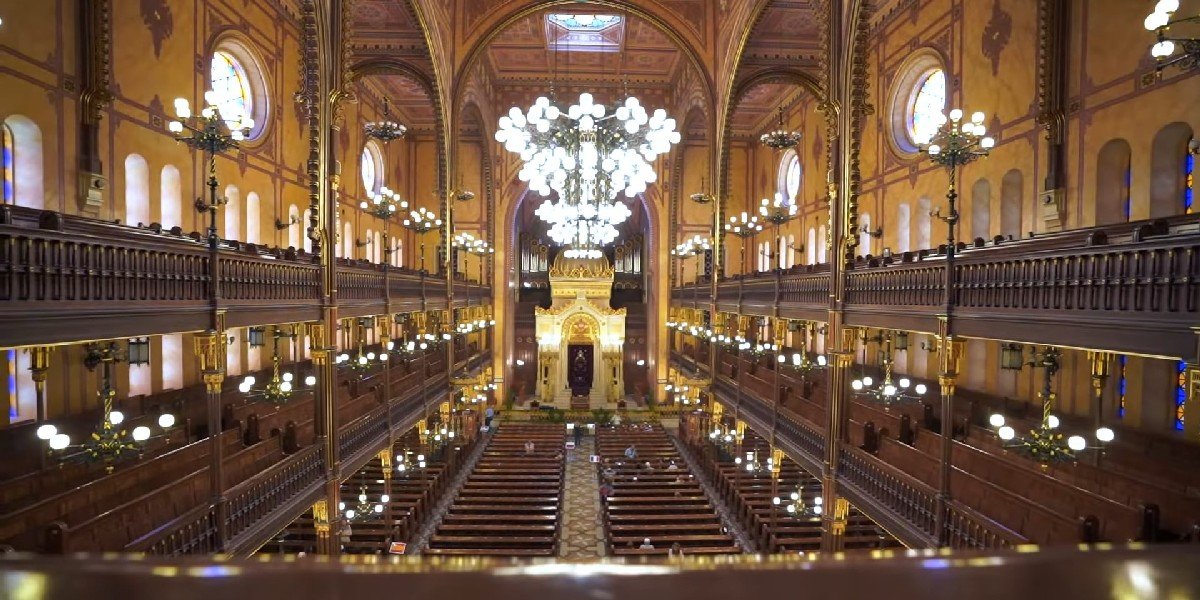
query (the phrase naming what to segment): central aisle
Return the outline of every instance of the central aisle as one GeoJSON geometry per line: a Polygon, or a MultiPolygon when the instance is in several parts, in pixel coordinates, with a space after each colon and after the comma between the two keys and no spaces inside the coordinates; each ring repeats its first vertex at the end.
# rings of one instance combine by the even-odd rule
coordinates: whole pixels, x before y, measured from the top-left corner
{"type": "Polygon", "coordinates": [[[568,560],[585,560],[603,557],[606,545],[603,531],[597,467],[588,460],[594,452],[594,437],[585,436],[578,447],[567,453],[566,475],[563,494],[564,500],[561,515],[562,521],[559,557],[568,560]]]}

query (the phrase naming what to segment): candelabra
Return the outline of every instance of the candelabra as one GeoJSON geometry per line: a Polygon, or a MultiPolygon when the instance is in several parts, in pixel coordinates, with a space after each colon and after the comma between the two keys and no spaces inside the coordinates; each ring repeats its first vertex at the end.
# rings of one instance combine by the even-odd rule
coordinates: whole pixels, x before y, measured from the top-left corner
{"type": "Polygon", "coordinates": [[[712,246],[708,239],[697,234],[690,238],[686,239],[670,251],[672,255],[684,258],[701,255],[705,252],[711,250],[712,246]]]}
{"type": "Polygon", "coordinates": [[[1160,0],[1156,5],[1153,12],[1145,18],[1144,25],[1147,30],[1156,33],[1156,42],[1149,51],[1156,62],[1156,71],[1160,72],[1167,67],[1177,65],[1184,70],[1200,69],[1200,40],[1195,37],[1179,37],[1171,36],[1171,28],[1186,24],[1200,24],[1200,14],[1179,18],[1171,18],[1179,8],[1179,0],[1160,0]],[[1182,53],[1176,55],[1176,44],[1182,47],[1182,53]]]}
{"type": "Polygon", "coordinates": [[[411,210],[408,216],[403,219],[402,224],[403,226],[416,234],[420,240],[420,268],[423,273],[425,270],[425,244],[423,238],[424,234],[441,226],[443,221],[437,214],[422,207],[418,207],[411,210]]]}
{"type": "Polygon", "coordinates": [[[790,494],[786,500],[778,496],[772,497],[772,504],[774,508],[783,505],[786,513],[790,516],[797,518],[814,518],[823,515],[823,499],[820,494],[813,494],[811,503],[804,502],[804,491],[802,486],[798,485],[795,491],[790,494]]]}
{"type": "Polygon", "coordinates": [[[346,364],[357,378],[362,378],[377,362],[382,363],[388,361],[389,353],[386,349],[377,354],[372,351],[365,351],[364,346],[366,328],[373,323],[371,318],[364,317],[356,320],[357,332],[357,350],[353,356],[347,353],[341,353],[335,357],[335,364],[339,365],[346,364]]]}
{"type": "Polygon", "coordinates": [[[367,493],[367,487],[364,483],[360,488],[360,492],[356,499],[357,503],[352,507],[347,507],[346,502],[339,502],[338,508],[344,515],[347,520],[352,521],[361,520],[366,518],[371,515],[381,516],[386,506],[390,501],[390,497],[385,493],[380,496],[379,502],[375,503],[370,502],[367,493]]]}
{"type": "Polygon", "coordinates": [[[210,90],[205,93],[206,105],[197,116],[192,113],[188,100],[176,97],[174,103],[177,119],[168,122],[168,128],[177,141],[200,151],[208,157],[208,199],[198,198],[194,204],[196,211],[209,213],[208,242],[210,249],[217,249],[219,242],[216,225],[216,210],[227,201],[217,195],[219,183],[216,177],[216,155],[221,152],[237,148],[239,142],[246,137],[254,126],[254,120],[247,115],[221,115],[215,93],[210,90]],[[184,135],[185,131],[190,132],[190,136],[184,135]]]}
{"type": "MultiPolygon", "coordinates": [[[[295,331],[284,332],[278,325],[274,330],[273,338],[272,375],[269,381],[260,389],[255,389],[256,380],[255,376],[247,376],[239,383],[238,390],[252,399],[260,398],[277,406],[284,404],[290,399],[294,391],[294,374],[289,372],[281,372],[281,356],[279,350],[279,339],[285,337],[291,339],[296,337],[295,331]]],[[[304,381],[305,385],[311,387],[316,384],[316,376],[309,374],[304,381]]]]}
{"type": "Polygon", "coordinates": [[[948,224],[948,256],[953,257],[955,250],[955,232],[960,216],[956,206],[957,197],[956,178],[958,168],[988,155],[995,142],[993,138],[986,136],[986,127],[982,124],[986,116],[981,112],[972,113],[970,122],[962,122],[964,114],[962,110],[957,108],[950,111],[948,119],[945,115],[939,115],[939,127],[922,147],[932,162],[946,168],[949,175],[949,183],[947,195],[948,205],[948,214],[944,216],[938,211],[933,211],[931,215],[948,224]]]}
{"type": "Polygon", "coordinates": [[[1030,361],[1024,364],[1031,367],[1043,369],[1042,389],[1039,393],[1042,405],[1042,414],[1039,423],[1024,436],[1018,436],[1015,429],[1006,423],[1005,417],[999,413],[992,414],[988,422],[996,431],[997,436],[1005,443],[1005,447],[1014,449],[1041,463],[1071,461],[1076,459],[1076,453],[1093,448],[1103,453],[1104,446],[1116,438],[1112,429],[1102,426],[1096,429],[1094,436],[1099,445],[1092,447],[1082,435],[1065,436],[1059,429],[1060,419],[1052,413],[1055,395],[1052,391],[1052,381],[1060,366],[1059,360],[1060,352],[1055,348],[1051,347],[1039,352],[1034,352],[1030,361]]]}
{"type": "Polygon", "coordinates": [[[731,215],[724,227],[725,232],[741,238],[739,261],[740,268],[744,268],[745,264],[746,239],[754,236],[763,230],[763,225],[755,215],[749,215],[744,211],[737,215],[731,215]]]}
{"type": "Polygon", "coordinates": [[[888,404],[904,400],[914,400],[919,398],[927,392],[927,386],[922,383],[913,384],[909,378],[901,377],[893,382],[893,359],[892,354],[894,341],[892,332],[884,332],[877,336],[859,338],[865,343],[872,341],[881,344],[880,353],[880,359],[884,371],[882,381],[876,382],[870,375],[851,381],[851,388],[857,396],[869,398],[884,404],[888,404]]]}
{"type": "Polygon", "coordinates": [[[388,219],[397,214],[409,208],[409,203],[401,198],[399,194],[386,186],[383,186],[378,193],[372,194],[369,201],[365,200],[360,202],[360,208],[369,212],[375,216],[382,219],[388,219]]]}
{"type": "Polygon", "coordinates": [[[784,110],[781,105],[778,109],[778,129],[764,134],[760,138],[761,143],[775,150],[784,150],[796,147],[801,140],[801,134],[796,131],[790,131],[785,128],[784,115],[784,110]]]}
{"type": "Polygon", "coordinates": [[[757,475],[759,473],[773,471],[774,467],[774,458],[768,457],[765,462],[759,460],[757,451],[746,451],[743,456],[735,457],[734,462],[740,469],[748,473],[757,475]]]}
{"type": "Polygon", "coordinates": [[[166,436],[175,423],[175,417],[168,412],[158,415],[157,424],[164,432],[154,437],[149,426],[140,425],[128,432],[120,427],[125,421],[125,414],[113,408],[116,394],[112,380],[112,366],[123,359],[115,341],[104,344],[89,344],[86,348],[85,365],[90,371],[101,365],[101,387],[98,394],[103,410],[101,422],[86,440],[78,444],[72,444],[69,434],[59,432],[54,424],[42,424],[36,431],[36,436],[47,443],[51,455],[61,463],[76,460],[84,462],[104,462],[106,472],[111,473],[116,463],[125,458],[140,454],[146,442],[155,437],[166,436]]]}
{"type": "Polygon", "coordinates": [[[389,119],[390,115],[389,101],[386,96],[383,100],[383,118],[377,121],[367,122],[364,126],[365,134],[369,137],[380,141],[386,144],[391,141],[402,138],[406,134],[407,128],[398,122],[389,119]]]}
{"type": "Polygon", "coordinates": [[[419,471],[427,466],[425,455],[405,449],[400,453],[395,456],[395,469],[397,473],[403,476],[419,471]]]}
{"type": "MultiPolygon", "coordinates": [[[[764,220],[774,226],[775,239],[779,239],[779,231],[780,227],[798,216],[798,208],[794,202],[787,201],[782,194],[777,193],[773,200],[762,199],[759,209],[759,214],[764,220]]],[[[783,255],[772,242],[770,253],[774,255],[776,268],[782,268],[783,255]]]]}

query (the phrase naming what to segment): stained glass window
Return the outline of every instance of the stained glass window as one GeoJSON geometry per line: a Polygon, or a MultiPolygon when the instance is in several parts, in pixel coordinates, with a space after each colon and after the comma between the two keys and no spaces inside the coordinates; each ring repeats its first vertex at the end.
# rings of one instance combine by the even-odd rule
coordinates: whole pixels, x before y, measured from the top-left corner
{"type": "Polygon", "coordinates": [[[1124,178],[1124,187],[1123,192],[1124,196],[1123,205],[1123,209],[1126,221],[1129,221],[1131,217],[1132,203],[1131,193],[1132,173],[1131,167],[1127,166],[1124,178]]]}
{"type": "Polygon", "coordinates": [[[363,150],[361,157],[361,174],[365,193],[373,193],[376,189],[376,182],[377,178],[375,157],[372,152],[371,146],[367,145],[363,150]]]}
{"type": "Polygon", "coordinates": [[[1117,415],[1120,418],[1124,418],[1127,404],[1127,363],[1128,359],[1126,355],[1117,355],[1118,372],[1117,375],[1117,394],[1118,398],[1117,415]]]}
{"type": "Polygon", "coordinates": [[[1187,363],[1184,361],[1178,361],[1176,368],[1177,372],[1176,376],[1175,395],[1175,410],[1174,429],[1179,430],[1184,430],[1184,414],[1187,397],[1187,363]]]}
{"type": "Polygon", "coordinates": [[[946,75],[942,69],[933,69],[921,78],[912,97],[907,121],[908,133],[912,142],[919,144],[928,143],[940,125],[940,118],[945,109],[947,98],[946,75]]]}
{"type": "Polygon", "coordinates": [[[228,125],[232,128],[237,127],[243,116],[253,116],[254,101],[246,71],[239,61],[230,53],[223,51],[216,51],[212,57],[210,87],[215,97],[213,102],[228,125]]]}
{"type": "Polygon", "coordinates": [[[788,200],[794,202],[797,198],[800,190],[801,174],[801,169],[798,157],[793,155],[787,168],[786,179],[786,196],[788,200]]]}
{"type": "Polygon", "coordinates": [[[1194,171],[1195,155],[1189,152],[1185,155],[1184,166],[1184,194],[1183,201],[1185,214],[1192,214],[1194,210],[1193,208],[1194,190],[1194,171]]]}
{"type": "Polygon", "coordinates": [[[2,169],[2,190],[0,190],[0,198],[6,205],[14,202],[15,189],[14,184],[15,170],[14,161],[15,143],[12,131],[7,125],[0,124],[0,169],[2,169]]]}
{"type": "Polygon", "coordinates": [[[593,32],[601,31],[619,23],[621,18],[617,15],[591,14],[551,14],[547,18],[553,23],[571,31],[593,32]]]}

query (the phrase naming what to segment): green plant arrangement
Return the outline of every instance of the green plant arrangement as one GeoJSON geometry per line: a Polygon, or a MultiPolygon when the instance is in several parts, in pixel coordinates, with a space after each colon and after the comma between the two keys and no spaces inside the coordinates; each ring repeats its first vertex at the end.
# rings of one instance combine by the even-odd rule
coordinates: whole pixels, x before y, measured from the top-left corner
{"type": "Polygon", "coordinates": [[[591,410],[592,422],[594,423],[599,427],[605,427],[611,425],[614,416],[614,412],[610,410],[601,408],[591,410]]]}

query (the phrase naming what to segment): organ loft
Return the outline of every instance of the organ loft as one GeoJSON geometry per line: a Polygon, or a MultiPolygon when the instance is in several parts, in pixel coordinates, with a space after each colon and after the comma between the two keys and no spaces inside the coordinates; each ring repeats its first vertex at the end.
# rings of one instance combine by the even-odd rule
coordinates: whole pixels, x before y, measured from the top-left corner
{"type": "Polygon", "coordinates": [[[739,594],[914,597],[1185,597],[1200,594],[1200,230],[1194,194],[1200,113],[1199,0],[0,0],[0,371],[8,380],[0,392],[0,596],[18,598],[343,597],[353,595],[720,597],[739,594]]]}

